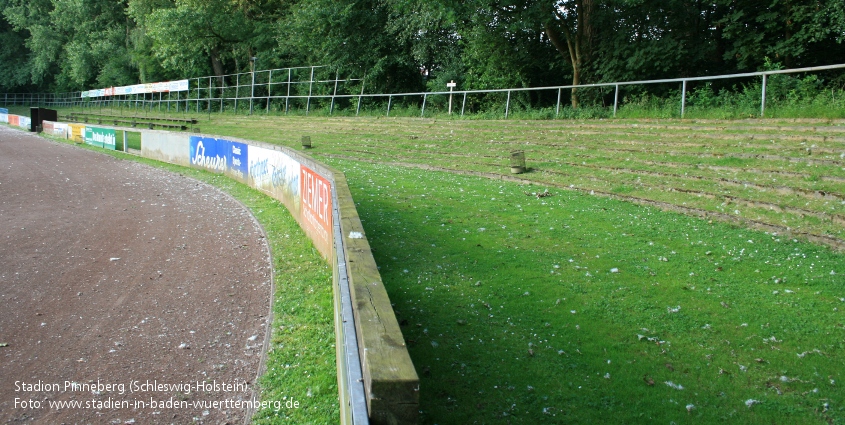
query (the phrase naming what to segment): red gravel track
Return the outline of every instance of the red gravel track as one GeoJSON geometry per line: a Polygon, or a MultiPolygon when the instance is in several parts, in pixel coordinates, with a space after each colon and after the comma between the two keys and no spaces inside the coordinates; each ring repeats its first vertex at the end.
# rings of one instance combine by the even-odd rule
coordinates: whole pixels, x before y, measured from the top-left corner
{"type": "Polygon", "coordinates": [[[250,410],[232,401],[253,399],[253,384],[263,351],[271,294],[271,271],[264,233],[241,204],[213,187],[179,175],[72,146],[51,141],[0,125],[0,423],[58,424],[63,423],[119,424],[128,423],[243,423],[250,410]],[[82,407],[55,408],[50,402],[82,402],[82,407]],[[228,406],[194,407],[193,402],[228,402],[228,406]],[[151,401],[176,401],[176,407],[151,407],[151,401]],[[215,382],[233,387],[197,388],[197,383],[215,382]],[[156,382],[160,388],[139,387],[136,393],[131,383],[147,384],[156,382]],[[72,383],[88,385],[74,388],[72,383]]]}

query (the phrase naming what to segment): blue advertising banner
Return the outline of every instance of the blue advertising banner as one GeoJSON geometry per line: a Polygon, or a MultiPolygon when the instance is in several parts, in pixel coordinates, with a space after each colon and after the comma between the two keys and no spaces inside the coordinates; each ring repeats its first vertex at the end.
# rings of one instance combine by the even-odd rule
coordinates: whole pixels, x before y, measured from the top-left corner
{"type": "Polygon", "coordinates": [[[190,164],[216,172],[222,172],[243,181],[247,180],[248,174],[248,148],[246,144],[223,139],[211,138],[196,136],[190,136],[190,164]]]}
{"type": "Polygon", "coordinates": [[[2,108],[0,108],[0,122],[7,123],[8,123],[8,109],[2,108]]]}

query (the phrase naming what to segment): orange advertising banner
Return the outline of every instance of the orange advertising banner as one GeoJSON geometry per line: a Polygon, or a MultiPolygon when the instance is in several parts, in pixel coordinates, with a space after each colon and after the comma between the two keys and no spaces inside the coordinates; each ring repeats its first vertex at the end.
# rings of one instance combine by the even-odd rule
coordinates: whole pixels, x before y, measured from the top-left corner
{"type": "Polygon", "coordinates": [[[8,121],[10,125],[15,126],[19,126],[19,116],[17,115],[10,115],[12,114],[8,115],[8,121]]]}
{"type": "Polygon", "coordinates": [[[300,172],[301,217],[304,228],[320,252],[326,257],[331,256],[333,244],[332,193],[331,183],[326,179],[302,164],[300,172]]]}

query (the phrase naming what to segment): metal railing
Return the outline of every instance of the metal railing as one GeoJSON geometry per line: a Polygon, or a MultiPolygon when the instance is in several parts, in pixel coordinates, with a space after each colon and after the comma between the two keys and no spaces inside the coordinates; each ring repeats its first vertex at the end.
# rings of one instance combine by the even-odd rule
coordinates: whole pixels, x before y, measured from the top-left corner
{"type": "MultiPolygon", "coordinates": [[[[387,99],[385,116],[389,116],[395,100],[420,97],[420,116],[424,118],[430,98],[440,96],[447,97],[462,96],[459,115],[464,116],[469,95],[506,94],[504,117],[509,118],[513,93],[556,91],[555,118],[560,115],[563,90],[590,88],[613,88],[613,116],[618,115],[620,87],[673,83],[681,83],[680,118],[685,117],[688,83],[693,82],[761,77],[760,117],[765,117],[767,97],[767,78],[772,75],[803,73],[845,69],[844,64],[710,76],[537,87],[478,90],[458,90],[427,92],[389,93],[365,93],[365,80],[353,78],[340,79],[338,70],[334,70],[334,77],[320,77],[317,72],[327,73],[327,66],[294,67],[188,79],[191,88],[186,92],[141,94],[82,99],[79,92],[48,94],[7,93],[0,96],[5,105],[34,105],[80,107],[117,107],[151,112],[156,109],[160,112],[188,112],[202,113],[223,112],[228,108],[237,114],[240,102],[248,102],[248,113],[252,114],[259,103],[268,114],[273,109],[288,114],[294,101],[303,104],[306,115],[311,111],[315,102],[322,101],[328,106],[328,115],[333,114],[339,100],[349,100],[358,116],[365,99],[387,99]],[[303,69],[308,77],[303,79],[303,69]]],[[[453,113],[450,100],[448,114],[453,113]]]]}

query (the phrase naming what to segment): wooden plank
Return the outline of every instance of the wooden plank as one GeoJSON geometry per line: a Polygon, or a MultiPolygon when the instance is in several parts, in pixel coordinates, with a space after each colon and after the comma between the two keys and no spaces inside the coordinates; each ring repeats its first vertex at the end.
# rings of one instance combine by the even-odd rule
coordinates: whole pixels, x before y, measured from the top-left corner
{"type": "Polygon", "coordinates": [[[341,179],[337,172],[335,179],[343,236],[356,322],[370,418],[374,424],[414,424],[418,422],[419,380],[410,357],[391,304],[366,238],[349,238],[350,232],[365,233],[344,177],[341,179]]]}

